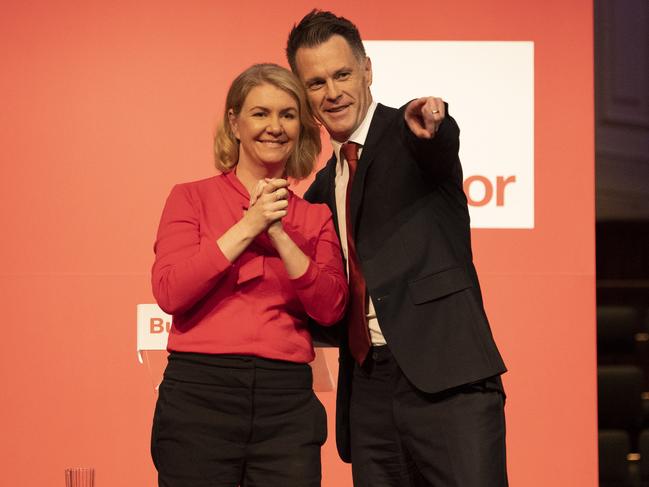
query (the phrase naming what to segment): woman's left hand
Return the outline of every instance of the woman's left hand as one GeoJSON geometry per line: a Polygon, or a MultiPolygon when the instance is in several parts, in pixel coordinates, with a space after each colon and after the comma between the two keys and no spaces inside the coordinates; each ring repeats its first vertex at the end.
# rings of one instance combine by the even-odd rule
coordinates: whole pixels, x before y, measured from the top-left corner
{"type": "MultiPolygon", "coordinates": [[[[265,189],[269,190],[268,186],[275,180],[271,178],[266,178],[259,181],[251,193],[250,198],[250,206],[253,206],[262,195],[265,189]]],[[[280,236],[284,233],[284,231],[281,219],[274,222],[268,227],[267,232],[272,239],[280,236]]],[[[278,195],[282,199],[288,199],[288,191],[280,191],[276,190],[278,195]]]]}
{"type": "MultiPolygon", "coordinates": [[[[287,273],[292,280],[303,275],[309,267],[310,260],[295,243],[290,236],[285,231],[282,224],[282,219],[280,218],[271,223],[267,229],[267,233],[273,246],[274,246],[285,266],[287,273]]],[[[283,199],[288,200],[289,196],[288,190],[286,189],[287,181],[283,179],[261,179],[251,193],[250,203],[251,207],[266,193],[276,195],[276,201],[283,199]]]]}

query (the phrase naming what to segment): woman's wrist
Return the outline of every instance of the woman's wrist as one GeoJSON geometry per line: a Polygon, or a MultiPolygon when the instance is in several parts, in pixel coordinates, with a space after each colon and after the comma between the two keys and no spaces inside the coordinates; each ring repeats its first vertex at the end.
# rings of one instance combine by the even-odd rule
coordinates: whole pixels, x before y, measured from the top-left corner
{"type": "Polygon", "coordinates": [[[269,237],[273,243],[273,244],[277,244],[288,237],[281,223],[282,222],[277,222],[270,225],[267,231],[269,237]]]}
{"type": "Polygon", "coordinates": [[[243,217],[238,223],[242,232],[244,236],[251,240],[264,231],[264,227],[257,222],[252,216],[249,212],[246,212],[243,217]]]}

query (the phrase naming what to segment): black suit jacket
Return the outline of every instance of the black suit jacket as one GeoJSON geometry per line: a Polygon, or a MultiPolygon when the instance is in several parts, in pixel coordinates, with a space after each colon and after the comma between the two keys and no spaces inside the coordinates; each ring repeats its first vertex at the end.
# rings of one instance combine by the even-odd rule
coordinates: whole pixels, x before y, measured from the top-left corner
{"type": "MultiPolygon", "coordinates": [[[[402,116],[405,106],[398,110],[379,104],[373,116],[351,191],[350,203],[356,248],[369,293],[374,303],[379,324],[393,355],[406,377],[421,391],[434,393],[502,374],[506,368],[494,342],[483,306],[479,282],[472,260],[468,207],[463,188],[462,171],[458,155],[460,130],[453,118],[447,115],[433,140],[418,139],[409,130],[402,116]]],[[[349,433],[349,402],[353,361],[347,346],[347,334],[342,323],[340,337],[340,363],[337,403],[337,446],[342,459],[350,462],[349,433]]],[[[336,159],[332,156],[304,196],[308,201],[327,203],[337,221],[334,188],[336,159]]]]}

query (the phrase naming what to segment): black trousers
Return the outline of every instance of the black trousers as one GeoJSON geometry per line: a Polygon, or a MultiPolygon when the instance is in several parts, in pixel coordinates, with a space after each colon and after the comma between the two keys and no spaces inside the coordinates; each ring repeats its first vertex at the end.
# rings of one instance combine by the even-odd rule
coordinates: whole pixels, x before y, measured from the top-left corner
{"type": "Polygon", "coordinates": [[[498,379],[491,379],[435,394],[424,393],[415,388],[402,373],[387,346],[373,348],[362,367],[356,366],[353,379],[350,416],[351,423],[352,470],[355,487],[506,487],[508,483],[506,468],[505,445],[504,396],[498,379]]]}
{"type": "Polygon", "coordinates": [[[312,374],[309,365],[242,356],[211,355],[173,352],[170,356],[160,389],[153,422],[151,448],[152,458],[157,469],[159,487],[303,487],[320,486],[321,478],[320,449],[327,437],[326,412],[312,390],[312,374]]]}

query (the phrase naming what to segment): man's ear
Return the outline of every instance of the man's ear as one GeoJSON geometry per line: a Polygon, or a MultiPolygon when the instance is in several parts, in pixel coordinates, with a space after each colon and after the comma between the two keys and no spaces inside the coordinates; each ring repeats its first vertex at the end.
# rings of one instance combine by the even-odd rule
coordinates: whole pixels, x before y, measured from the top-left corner
{"type": "Polygon", "coordinates": [[[365,61],[364,72],[367,82],[367,87],[371,86],[372,82],[372,65],[370,57],[366,56],[365,61]]]}
{"type": "Polygon", "coordinates": [[[240,139],[238,127],[237,117],[234,113],[233,109],[229,109],[228,112],[228,118],[232,132],[237,139],[238,140],[240,139]]]}

